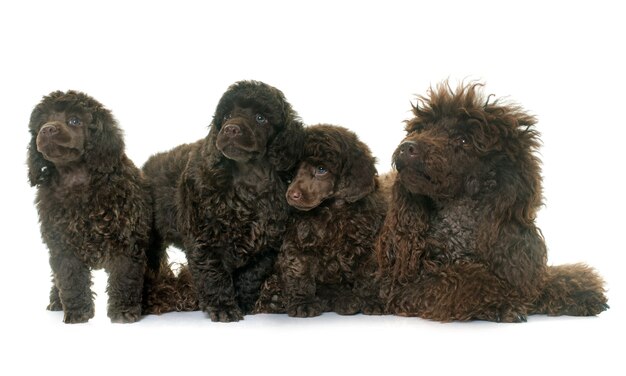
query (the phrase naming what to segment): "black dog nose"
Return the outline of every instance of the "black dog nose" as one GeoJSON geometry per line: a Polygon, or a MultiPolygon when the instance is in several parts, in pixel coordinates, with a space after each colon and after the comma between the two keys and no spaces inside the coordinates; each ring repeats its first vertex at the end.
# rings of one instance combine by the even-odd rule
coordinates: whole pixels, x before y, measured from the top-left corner
{"type": "Polygon", "coordinates": [[[241,134],[241,129],[238,125],[234,124],[227,124],[223,129],[224,134],[229,137],[233,137],[237,136],[241,134]]]}
{"type": "Polygon", "coordinates": [[[52,124],[46,124],[40,129],[39,133],[43,136],[45,136],[49,137],[53,135],[58,133],[59,131],[56,125],[52,124]]]}
{"type": "Polygon", "coordinates": [[[400,156],[407,157],[413,158],[417,156],[417,145],[415,142],[411,141],[404,141],[399,147],[400,156]]]}

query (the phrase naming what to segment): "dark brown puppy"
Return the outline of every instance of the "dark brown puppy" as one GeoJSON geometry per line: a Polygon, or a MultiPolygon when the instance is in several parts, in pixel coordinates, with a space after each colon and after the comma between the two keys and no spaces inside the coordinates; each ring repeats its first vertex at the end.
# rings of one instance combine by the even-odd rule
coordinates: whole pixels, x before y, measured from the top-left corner
{"type": "Polygon", "coordinates": [[[444,321],[477,319],[508,322],[524,321],[527,314],[534,313],[581,315],[595,315],[607,309],[602,280],[593,270],[582,264],[548,267],[544,240],[535,224],[536,213],[541,201],[540,162],[535,153],[539,143],[538,132],[534,129],[535,119],[517,106],[488,100],[480,94],[480,84],[471,84],[452,91],[446,83],[431,89],[428,97],[420,97],[412,118],[406,125],[407,135],[394,153],[393,160],[398,172],[393,189],[391,204],[377,248],[383,283],[383,295],[392,313],[444,321]]]}
{"type": "Polygon", "coordinates": [[[125,155],[122,133],[110,112],[94,99],[82,93],[73,91],[64,92],[56,91],[45,97],[34,109],[31,115],[29,129],[32,136],[28,152],[29,177],[31,185],[38,187],[36,201],[40,219],[42,236],[49,249],[54,282],[50,295],[49,310],[63,310],[65,323],[80,323],[88,321],[94,314],[94,304],[91,289],[91,269],[104,268],[109,275],[107,291],[109,296],[108,315],[113,322],[136,322],[141,315],[144,274],[147,268],[155,273],[166,264],[162,254],[147,254],[151,228],[152,212],[149,190],[140,172],[125,155]]]}
{"type": "Polygon", "coordinates": [[[316,316],[325,311],[333,311],[342,314],[354,314],[360,312],[368,314],[381,314],[383,306],[379,298],[379,286],[375,279],[377,266],[374,248],[376,237],[382,224],[387,207],[386,200],[380,190],[375,167],[375,160],[367,146],[359,140],[354,133],[342,127],[327,125],[318,125],[305,128],[306,138],[303,157],[298,170],[286,193],[288,203],[297,210],[292,217],[277,262],[277,276],[266,283],[256,312],[287,312],[289,316],[304,317],[316,316]]]}
{"type": "Polygon", "coordinates": [[[301,152],[303,139],[301,122],[281,91],[262,82],[240,81],[228,88],[217,105],[208,136],[193,144],[179,146],[170,152],[158,154],[150,158],[143,168],[154,188],[156,215],[155,224],[161,238],[162,248],[172,243],[184,249],[200,306],[215,321],[229,322],[239,320],[252,309],[258,296],[260,286],[271,270],[285,230],[288,208],[284,195],[287,188],[287,178],[292,173],[301,152]]]}

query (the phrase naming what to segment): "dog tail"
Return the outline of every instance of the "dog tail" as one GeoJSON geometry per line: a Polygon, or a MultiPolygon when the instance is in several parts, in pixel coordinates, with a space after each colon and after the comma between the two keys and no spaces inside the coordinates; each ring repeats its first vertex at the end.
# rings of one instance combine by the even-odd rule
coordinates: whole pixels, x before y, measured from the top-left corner
{"type": "Polygon", "coordinates": [[[594,316],[608,309],[603,280],[594,269],[584,264],[568,264],[570,265],[548,266],[547,275],[543,289],[533,306],[532,313],[541,314],[546,314],[550,316],[566,315],[577,316],[594,316]]]}

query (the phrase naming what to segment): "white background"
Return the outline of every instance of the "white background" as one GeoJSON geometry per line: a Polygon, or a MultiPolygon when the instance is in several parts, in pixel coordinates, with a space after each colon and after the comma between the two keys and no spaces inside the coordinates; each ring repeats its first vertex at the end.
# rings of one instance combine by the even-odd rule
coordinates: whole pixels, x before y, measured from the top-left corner
{"type": "Polygon", "coordinates": [[[218,374],[393,374],[624,374],[624,222],[625,105],[624,11],[618,2],[472,1],[345,2],[316,0],[305,5],[296,1],[202,2],[58,1],[4,1],[0,7],[0,90],[2,184],[0,238],[4,242],[0,278],[0,374],[218,374]],[[403,121],[410,117],[410,101],[446,77],[453,82],[479,80],[486,82],[486,91],[519,103],[538,117],[541,132],[545,204],[537,219],[548,243],[550,264],[584,261],[597,268],[606,279],[611,309],[594,318],[532,316],[526,324],[460,323],[442,324],[414,318],[323,315],[313,319],[292,319],[279,315],[247,316],[243,322],[227,324],[213,323],[200,312],[147,317],[133,325],[113,325],[106,316],[105,273],[95,272],[96,317],[84,325],[63,325],[61,313],[46,312],[50,280],[46,246],[42,244],[25,165],[29,114],[42,96],[54,90],[78,89],[92,95],[112,110],[125,132],[127,153],[139,166],[153,153],[204,137],[216,103],[229,84],[242,79],[258,79],[280,88],[307,124],[322,122],[344,125],[358,133],[378,157],[380,173],[389,170],[391,153],[402,138],[403,121]]]}

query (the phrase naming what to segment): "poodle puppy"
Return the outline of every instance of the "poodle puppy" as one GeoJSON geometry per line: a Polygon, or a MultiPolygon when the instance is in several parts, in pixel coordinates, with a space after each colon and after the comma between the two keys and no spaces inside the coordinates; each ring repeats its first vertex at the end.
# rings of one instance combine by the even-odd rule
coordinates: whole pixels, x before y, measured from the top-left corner
{"type": "Polygon", "coordinates": [[[480,92],[481,84],[462,85],[454,91],[446,82],[429,91],[429,96],[421,96],[413,110],[414,118],[406,122],[407,135],[392,155],[397,174],[393,187],[390,207],[377,246],[383,297],[391,313],[443,321],[476,319],[503,322],[524,322],[528,314],[541,313],[552,315],[596,315],[608,308],[601,278],[585,264],[547,266],[547,253],[543,237],[535,224],[536,212],[541,203],[540,161],[535,153],[539,145],[539,135],[534,126],[536,121],[519,106],[485,98],[480,92]]]}
{"type": "Polygon", "coordinates": [[[374,159],[368,147],[352,132],[342,127],[329,125],[318,125],[305,128],[305,142],[303,156],[296,174],[286,193],[287,203],[297,210],[292,215],[277,261],[277,275],[267,280],[257,306],[257,312],[287,312],[289,316],[302,317],[318,316],[325,311],[333,311],[342,314],[354,314],[360,312],[368,314],[381,314],[383,306],[379,298],[379,285],[375,279],[377,267],[374,245],[387,209],[387,202],[380,189],[374,159]]]}
{"type": "Polygon", "coordinates": [[[49,250],[53,281],[48,310],[64,310],[64,323],[84,323],[94,316],[94,304],[91,289],[91,270],[103,268],[108,272],[108,315],[113,322],[130,323],[138,320],[142,312],[142,296],[144,292],[144,277],[150,275],[154,283],[160,272],[168,269],[163,253],[149,253],[152,210],[149,189],[140,171],[125,155],[122,133],[110,111],[97,101],[86,94],[74,91],[55,91],[45,97],[32,111],[29,127],[31,139],[28,149],[29,184],[37,186],[36,203],[40,220],[42,237],[49,250]]]}
{"type": "Polygon", "coordinates": [[[207,137],[192,144],[182,145],[168,152],[155,155],[148,160],[143,168],[154,189],[155,225],[162,248],[172,243],[185,251],[199,306],[214,321],[226,322],[237,321],[250,312],[256,302],[261,284],[271,271],[286,227],[288,208],[284,195],[287,188],[287,179],[292,174],[300,155],[303,141],[303,126],[296,113],[278,89],[259,81],[240,81],[230,86],[219,101],[207,137]]]}

